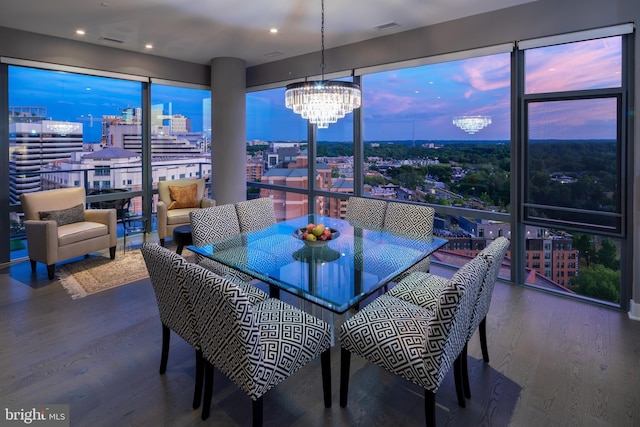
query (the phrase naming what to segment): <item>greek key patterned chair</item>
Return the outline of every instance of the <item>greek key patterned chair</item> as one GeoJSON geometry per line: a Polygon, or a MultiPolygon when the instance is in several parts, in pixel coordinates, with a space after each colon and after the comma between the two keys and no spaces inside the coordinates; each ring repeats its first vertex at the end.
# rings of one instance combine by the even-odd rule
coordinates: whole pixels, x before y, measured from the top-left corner
{"type": "MultiPolygon", "coordinates": [[[[236,212],[236,207],[232,204],[227,204],[206,208],[191,211],[189,215],[192,231],[193,244],[196,246],[204,246],[214,241],[226,238],[232,238],[240,233],[240,228],[236,212]]],[[[196,254],[196,263],[210,270],[218,275],[226,278],[235,282],[241,287],[253,305],[268,298],[267,294],[258,288],[249,283],[252,279],[251,277],[211,259],[198,254],[196,254]]]]}
{"type": "Polygon", "coordinates": [[[267,197],[260,198],[239,202],[235,204],[236,210],[241,232],[248,232],[265,228],[276,223],[275,211],[272,200],[267,197]]]}
{"type": "Polygon", "coordinates": [[[434,311],[385,294],[377,298],[340,327],[341,355],[340,404],[344,408],[347,404],[350,361],[350,355],[354,353],[387,370],[424,388],[426,425],[435,427],[435,395],[445,375],[453,365],[459,406],[465,407],[465,402],[462,388],[461,353],[466,343],[467,333],[478,290],[487,268],[487,261],[481,257],[476,257],[457,271],[440,293],[434,311]]]}
{"type": "Polygon", "coordinates": [[[193,401],[194,410],[200,406],[203,382],[204,368],[199,335],[196,329],[196,318],[186,285],[184,272],[188,263],[183,257],[155,243],[147,242],[142,245],[141,249],[155,294],[162,326],[162,345],[160,369],[160,374],[165,374],[167,365],[170,343],[171,330],[173,331],[193,347],[196,352],[196,380],[193,401]]]}
{"type": "MultiPolygon", "coordinates": [[[[432,239],[435,212],[433,208],[427,206],[395,202],[388,202],[384,220],[384,228],[393,231],[410,234],[412,238],[419,239],[432,239]]],[[[419,271],[428,272],[430,268],[430,257],[426,257],[401,275],[395,278],[395,282],[415,271],[419,271]]]]}
{"type": "Polygon", "coordinates": [[[357,197],[353,196],[348,199],[347,211],[346,209],[345,219],[351,223],[358,226],[365,227],[382,228],[384,224],[385,214],[387,206],[387,202],[381,199],[357,197]]]}
{"type": "Polygon", "coordinates": [[[331,406],[330,346],[331,333],[329,324],[279,300],[270,298],[253,306],[241,288],[235,283],[219,277],[198,265],[189,264],[186,271],[187,282],[195,309],[201,340],[205,369],[205,378],[202,420],[209,418],[212,395],[214,366],[222,372],[253,400],[253,426],[262,426],[262,398],[266,392],[293,374],[317,356],[321,357],[322,377],[325,407],[331,406]]]}
{"type": "MultiPolygon", "coordinates": [[[[477,299],[474,306],[467,336],[467,342],[469,341],[477,329],[479,333],[483,359],[487,364],[489,360],[486,333],[486,317],[489,310],[494,287],[504,258],[511,242],[506,237],[499,237],[493,241],[477,255],[487,260],[488,266],[487,271],[480,286],[477,299]]],[[[422,272],[415,272],[401,280],[397,285],[388,292],[389,295],[412,303],[430,310],[434,310],[440,292],[447,284],[448,280],[444,277],[422,272]]],[[[463,380],[465,396],[470,398],[467,363],[467,359],[465,356],[462,360],[463,368],[463,380]]],[[[464,351],[466,357],[466,345],[464,351]]]]}

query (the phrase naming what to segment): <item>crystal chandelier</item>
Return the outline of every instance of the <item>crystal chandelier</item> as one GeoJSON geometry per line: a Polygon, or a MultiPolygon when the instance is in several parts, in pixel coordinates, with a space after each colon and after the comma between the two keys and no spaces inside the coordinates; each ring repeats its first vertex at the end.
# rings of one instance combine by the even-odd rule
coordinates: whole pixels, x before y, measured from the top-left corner
{"type": "Polygon", "coordinates": [[[329,123],[333,123],[361,106],[361,93],[359,85],[351,82],[324,80],[325,63],[324,58],[324,0],[322,0],[321,51],[321,70],[322,76],[320,81],[301,82],[287,85],[285,95],[286,107],[292,110],[319,128],[328,128],[329,123]]]}
{"type": "Polygon", "coordinates": [[[491,117],[487,116],[458,116],[453,118],[453,124],[468,133],[473,134],[484,128],[492,123],[491,117]]]}

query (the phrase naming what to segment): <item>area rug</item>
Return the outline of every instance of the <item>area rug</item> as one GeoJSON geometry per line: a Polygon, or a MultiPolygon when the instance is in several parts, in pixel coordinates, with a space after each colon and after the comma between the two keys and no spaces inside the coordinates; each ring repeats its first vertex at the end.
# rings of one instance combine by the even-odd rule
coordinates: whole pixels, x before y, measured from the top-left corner
{"type": "Polygon", "coordinates": [[[73,299],[83,298],[89,295],[131,283],[149,276],[140,249],[133,249],[125,252],[118,251],[114,260],[111,260],[108,254],[93,254],[88,258],[75,262],[70,262],[61,266],[56,269],[61,282],[64,287],[73,299]]]}

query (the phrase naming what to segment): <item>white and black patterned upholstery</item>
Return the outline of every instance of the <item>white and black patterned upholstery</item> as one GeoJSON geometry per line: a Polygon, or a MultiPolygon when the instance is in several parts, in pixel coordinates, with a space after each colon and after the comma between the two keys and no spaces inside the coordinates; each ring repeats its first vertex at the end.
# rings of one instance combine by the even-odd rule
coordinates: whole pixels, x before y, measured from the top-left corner
{"type": "Polygon", "coordinates": [[[346,209],[345,219],[354,225],[364,227],[382,228],[384,223],[385,214],[387,206],[387,201],[380,199],[351,196],[348,200],[347,211],[346,209]]]}
{"type": "MultiPolygon", "coordinates": [[[[396,232],[406,233],[415,239],[431,239],[433,236],[433,229],[435,212],[433,208],[422,205],[394,202],[388,202],[384,220],[384,228],[396,232]]],[[[397,281],[415,271],[429,272],[430,266],[430,257],[426,257],[415,265],[393,280],[397,281]]]]}
{"type": "MultiPolygon", "coordinates": [[[[506,237],[499,237],[493,241],[477,255],[486,260],[488,265],[487,271],[480,286],[477,299],[474,305],[467,335],[467,343],[478,328],[484,362],[489,362],[486,334],[486,317],[489,310],[493,290],[504,258],[510,243],[506,237]]],[[[389,295],[420,306],[426,309],[434,310],[439,292],[447,285],[447,279],[433,274],[418,272],[414,272],[400,281],[397,285],[388,292],[389,295]]],[[[470,397],[466,356],[463,360],[463,379],[466,397],[470,397]]]]}
{"type": "MultiPolygon", "coordinates": [[[[204,246],[214,241],[240,234],[240,229],[234,204],[225,204],[217,206],[201,209],[190,212],[190,221],[192,232],[193,244],[196,246],[204,246]]],[[[195,258],[199,261],[203,257],[200,255],[195,258]]]]}
{"type": "Polygon", "coordinates": [[[165,373],[167,365],[171,330],[182,338],[196,350],[196,381],[193,404],[194,409],[200,406],[202,388],[203,366],[200,344],[200,337],[197,331],[195,315],[185,280],[184,271],[188,263],[183,257],[155,243],[146,242],[142,246],[141,250],[155,294],[162,326],[162,348],[160,374],[165,373]]]}
{"type": "Polygon", "coordinates": [[[447,278],[429,273],[421,272],[414,272],[401,279],[388,293],[389,295],[420,306],[427,309],[434,310],[437,303],[440,292],[448,283],[447,278]]]}
{"type": "Polygon", "coordinates": [[[202,418],[206,419],[209,414],[213,381],[213,367],[217,368],[227,376],[254,401],[254,425],[261,424],[262,412],[262,396],[273,387],[297,371],[312,359],[321,354],[325,404],[328,408],[331,404],[329,353],[331,334],[329,324],[279,300],[271,298],[253,306],[243,291],[237,284],[217,276],[208,270],[191,263],[187,268],[187,281],[197,316],[197,323],[201,336],[202,350],[205,361],[205,389],[202,418]]]}
{"type": "Polygon", "coordinates": [[[239,202],[235,204],[237,215],[241,232],[248,232],[265,228],[276,223],[275,211],[272,200],[266,197],[239,202]]]}
{"type": "Polygon", "coordinates": [[[459,404],[465,406],[461,388],[461,367],[459,357],[466,343],[467,333],[478,290],[487,268],[487,261],[482,257],[476,257],[457,271],[440,293],[437,303],[433,311],[386,294],[379,297],[343,324],[340,329],[340,338],[342,349],[340,404],[344,407],[347,401],[350,353],[354,353],[424,388],[425,392],[425,411],[428,425],[435,425],[435,395],[445,375],[455,362],[455,373],[459,404]]]}
{"type": "MultiPolygon", "coordinates": [[[[192,238],[195,246],[204,246],[214,241],[226,238],[231,238],[240,234],[240,228],[236,212],[236,207],[232,204],[226,204],[218,206],[195,210],[190,213],[190,219],[192,231],[192,238]]],[[[234,281],[243,288],[250,300],[254,304],[264,300],[269,297],[265,292],[254,286],[249,283],[252,279],[251,277],[223,264],[209,258],[196,254],[196,263],[210,270],[218,275],[234,281]]]]}
{"type": "Polygon", "coordinates": [[[487,260],[489,266],[483,282],[480,288],[477,301],[472,316],[471,324],[468,337],[468,341],[479,326],[480,337],[483,356],[484,361],[488,363],[489,359],[487,348],[486,331],[486,317],[488,313],[495,283],[498,277],[502,263],[506,255],[510,242],[507,238],[501,236],[496,239],[477,255],[483,257],[487,260]]]}
{"type": "MultiPolygon", "coordinates": [[[[477,255],[487,260],[488,266],[487,272],[480,287],[477,300],[473,311],[468,336],[469,340],[474,332],[485,319],[489,309],[494,286],[510,243],[506,237],[498,237],[477,255]]],[[[392,296],[421,306],[428,309],[433,309],[437,301],[437,296],[442,288],[447,284],[447,278],[427,273],[416,272],[406,277],[387,293],[392,296]]],[[[481,345],[483,349],[483,357],[488,363],[488,354],[486,350],[486,335],[483,340],[481,333],[481,345]]]]}

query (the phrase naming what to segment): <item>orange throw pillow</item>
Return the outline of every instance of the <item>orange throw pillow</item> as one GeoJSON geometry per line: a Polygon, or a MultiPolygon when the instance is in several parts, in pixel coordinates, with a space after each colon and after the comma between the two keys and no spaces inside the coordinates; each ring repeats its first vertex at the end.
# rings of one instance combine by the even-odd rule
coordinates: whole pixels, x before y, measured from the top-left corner
{"type": "Polygon", "coordinates": [[[197,185],[196,183],[186,186],[169,186],[170,197],[172,201],[170,205],[168,206],[168,210],[174,209],[185,208],[196,208],[200,206],[197,196],[197,185]]]}

